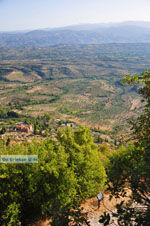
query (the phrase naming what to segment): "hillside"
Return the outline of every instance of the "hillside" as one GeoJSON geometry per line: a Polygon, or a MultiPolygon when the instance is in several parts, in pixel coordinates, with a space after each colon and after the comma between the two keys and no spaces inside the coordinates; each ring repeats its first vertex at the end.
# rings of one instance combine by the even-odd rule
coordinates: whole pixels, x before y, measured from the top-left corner
{"type": "Polygon", "coordinates": [[[110,131],[115,134],[120,133],[128,127],[128,120],[136,118],[141,109],[140,99],[136,93],[137,89],[133,87],[124,86],[120,83],[122,79],[122,74],[135,73],[139,73],[149,67],[150,59],[150,44],[104,44],[102,45],[63,45],[46,48],[21,48],[17,49],[9,48],[1,48],[1,52],[0,57],[1,61],[0,68],[0,106],[4,108],[8,107],[22,114],[36,116],[43,115],[47,112],[54,116],[64,120],[69,120],[102,130],[110,131]]]}
{"type": "MultiPolygon", "coordinates": [[[[0,195],[0,225],[47,225],[50,221],[50,225],[74,225],[77,221],[77,225],[89,225],[93,226],[100,225],[149,225],[150,220],[149,183],[150,170],[149,165],[150,135],[150,97],[150,88],[149,84],[150,72],[145,70],[149,68],[150,62],[150,43],[124,43],[86,44],[65,44],[48,46],[49,39],[42,35],[51,32],[55,33],[71,31],[44,31],[41,36],[40,31],[18,34],[9,34],[14,40],[7,40],[7,47],[0,47],[0,149],[1,153],[0,160],[4,164],[0,164],[0,195]],[[101,191],[104,197],[99,208],[97,206],[97,196],[101,191]],[[131,119],[133,123],[132,134],[129,122],[131,119]],[[129,75],[124,78],[124,84],[122,75],[129,75]],[[10,164],[15,160],[18,164],[10,164]],[[141,102],[142,97],[146,103],[141,102]],[[28,36],[27,40],[22,36],[28,36]]],[[[72,27],[72,38],[75,31],[77,27],[72,27]]],[[[85,34],[92,31],[81,31],[85,34]]]]}

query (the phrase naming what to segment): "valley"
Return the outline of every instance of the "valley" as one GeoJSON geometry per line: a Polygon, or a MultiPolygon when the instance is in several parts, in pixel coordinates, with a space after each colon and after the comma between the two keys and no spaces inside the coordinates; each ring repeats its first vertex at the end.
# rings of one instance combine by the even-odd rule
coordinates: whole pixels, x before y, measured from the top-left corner
{"type": "Polygon", "coordinates": [[[149,44],[115,44],[104,44],[102,45],[65,45],[53,46],[46,48],[24,48],[17,49],[9,48],[1,50],[0,55],[0,104],[1,108],[8,108],[20,114],[33,116],[35,117],[44,115],[47,111],[52,117],[64,120],[70,120],[74,122],[104,131],[115,135],[127,133],[129,128],[128,121],[137,117],[142,108],[140,99],[137,95],[137,88],[122,85],[122,75],[126,75],[130,73],[140,73],[150,66],[150,57],[145,50],[150,48],[149,44]]]}

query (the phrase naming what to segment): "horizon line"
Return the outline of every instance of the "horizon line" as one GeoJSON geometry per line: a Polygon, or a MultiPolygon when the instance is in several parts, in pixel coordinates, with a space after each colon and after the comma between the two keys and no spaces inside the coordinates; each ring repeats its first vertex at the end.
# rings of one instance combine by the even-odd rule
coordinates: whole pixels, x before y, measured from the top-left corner
{"type": "Polygon", "coordinates": [[[125,20],[123,21],[115,21],[117,22],[113,21],[105,22],[89,23],[85,23],[71,24],[60,26],[48,27],[32,28],[19,29],[13,30],[8,30],[4,31],[0,30],[0,33],[5,33],[16,32],[14,33],[18,32],[17,33],[21,32],[21,33],[33,31],[38,30],[55,29],[64,28],[74,26],[90,25],[99,25],[97,24],[101,25],[99,24],[103,25],[102,24],[108,25],[106,24],[115,24],[128,23],[137,22],[142,23],[140,22],[144,23],[142,22],[146,23],[150,23],[150,21],[146,20],[125,20]]]}

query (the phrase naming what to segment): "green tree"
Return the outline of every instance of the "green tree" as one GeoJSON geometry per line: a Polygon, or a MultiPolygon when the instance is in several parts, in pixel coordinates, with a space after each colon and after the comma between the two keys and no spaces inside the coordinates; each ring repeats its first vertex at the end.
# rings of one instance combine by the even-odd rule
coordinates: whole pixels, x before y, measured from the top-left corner
{"type": "Polygon", "coordinates": [[[63,129],[58,131],[58,139],[60,143],[64,148],[66,153],[69,154],[68,163],[68,164],[73,170],[74,171],[77,178],[78,184],[78,189],[79,197],[81,197],[84,199],[88,197],[91,197],[97,194],[97,192],[101,190],[104,186],[104,184],[106,180],[106,175],[104,167],[102,161],[102,156],[100,152],[98,150],[98,146],[93,142],[93,138],[91,134],[89,129],[85,127],[82,127],[74,131],[69,127],[67,129],[63,129]]]}
{"type": "MultiPolygon", "coordinates": [[[[142,101],[145,102],[143,113],[138,117],[136,121],[132,122],[132,128],[133,138],[132,143],[135,144],[130,145],[126,148],[121,148],[111,155],[110,158],[109,164],[107,169],[109,181],[109,189],[112,193],[112,195],[121,196],[125,196],[126,194],[124,187],[128,187],[132,192],[130,202],[126,205],[122,202],[117,207],[117,213],[113,215],[116,216],[118,221],[118,225],[150,225],[150,161],[150,71],[146,71],[138,75],[131,75],[124,77],[124,83],[132,85],[139,85],[139,94],[142,95],[143,99],[142,101]]],[[[100,222],[105,222],[104,215],[100,222]]]]}
{"type": "Polygon", "coordinates": [[[4,225],[10,226],[14,225],[19,226],[21,226],[21,222],[19,220],[20,208],[18,207],[20,207],[17,203],[13,202],[13,203],[9,205],[5,211],[4,210],[2,217],[1,215],[2,219],[2,221],[5,223],[2,223],[2,226],[6,226],[4,225]]]}
{"type": "Polygon", "coordinates": [[[0,134],[5,134],[7,130],[6,127],[3,126],[1,130],[0,129],[0,134]]]}
{"type": "Polygon", "coordinates": [[[9,225],[11,221],[13,225],[24,225],[28,225],[41,218],[47,216],[53,220],[53,225],[59,225],[55,223],[64,221],[64,225],[69,225],[70,220],[77,223],[75,225],[83,225],[80,223],[84,222],[88,224],[79,207],[82,200],[97,194],[97,192],[101,190],[106,180],[106,174],[98,147],[94,143],[90,131],[86,128],[81,128],[74,131],[69,128],[58,131],[58,140],[56,141],[49,139],[40,142],[34,141],[31,143],[25,143],[5,146],[7,145],[2,142],[1,154],[23,154],[37,154],[39,160],[38,164],[0,164],[0,225],[9,225]]]}

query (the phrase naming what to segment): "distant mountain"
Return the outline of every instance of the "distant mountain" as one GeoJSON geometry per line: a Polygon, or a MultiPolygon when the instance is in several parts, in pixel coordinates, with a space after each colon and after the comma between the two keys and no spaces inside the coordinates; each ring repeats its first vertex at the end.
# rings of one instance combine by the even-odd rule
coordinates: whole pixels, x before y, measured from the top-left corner
{"type": "Polygon", "coordinates": [[[12,47],[35,46],[46,46],[62,44],[90,44],[113,43],[150,43],[150,22],[139,22],[129,21],[131,22],[113,23],[91,24],[74,25],[58,28],[43,29],[39,30],[35,30],[28,32],[6,32],[0,33],[0,47],[8,47],[6,46],[12,47]]]}
{"type": "Polygon", "coordinates": [[[138,21],[128,21],[124,22],[116,23],[109,22],[111,23],[105,23],[89,24],[85,24],[73,25],[57,28],[52,28],[47,30],[74,30],[78,31],[85,30],[95,30],[104,28],[117,27],[130,26],[134,26],[146,28],[150,28],[150,22],[138,21]]]}

